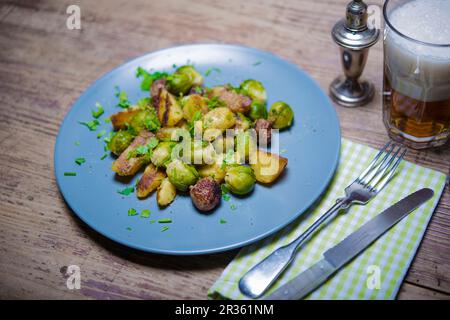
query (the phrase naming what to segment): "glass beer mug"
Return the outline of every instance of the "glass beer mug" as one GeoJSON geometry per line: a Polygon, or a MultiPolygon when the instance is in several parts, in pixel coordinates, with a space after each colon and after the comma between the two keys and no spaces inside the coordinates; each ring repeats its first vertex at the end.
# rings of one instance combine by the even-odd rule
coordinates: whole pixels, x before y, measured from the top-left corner
{"type": "Polygon", "coordinates": [[[383,120],[391,138],[415,149],[420,149],[435,146],[440,146],[446,143],[450,134],[450,0],[386,0],[383,11],[385,21],[384,42],[384,74],[383,97],[383,120]]]}

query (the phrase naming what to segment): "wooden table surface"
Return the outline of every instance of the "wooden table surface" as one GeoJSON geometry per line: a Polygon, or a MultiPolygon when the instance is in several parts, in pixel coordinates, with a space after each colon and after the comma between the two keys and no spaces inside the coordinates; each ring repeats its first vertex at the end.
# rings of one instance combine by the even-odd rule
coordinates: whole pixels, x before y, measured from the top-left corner
{"type": "MultiPolygon", "coordinates": [[[[99,76],[127,60],[158,49],[189,43],[235,43],[270,51],[297,64],[317,80],[325,91],[335,75],[341,74],[337,48],[330,38],[330,31],[334,23],[343,16],[346,0],[269,0],[257,1],[163,0],[119,1],[115,0],[75,1],[38,0],[34,1],[10,1],[0,0],[0,147],[0,298],[127,299],[205,299],[207,290],[238,251],[203,256],[175,257],[143,253],[117,244],[97,234],[78,219],[66,205],[57,188],[53,172],[53,155],[55,140],[61,122],[76,98],[99,76]],[[80,291],[66,289],[65,269],[69,265],[80,265],[82,280],[80,291]],[[69,4],[78,4],[81,9],[81,30],[66,29],[66,9],[69,4]]],[[[399,299],[427,298],[450,299],[450,193],[447,185],[417,254],[400,290],[399,299]]],[[[354,110],[336,106],[344,137],[379,148],[386,142],[387,136],[381,119],[382,47],[380,42],[371,49],[364,76],[376,84],[377,96],[369,105],[354,110]]],[[[407,160],[448,173],[450,162],[450,144],[436,150],[408,152],[407,160]]]]}

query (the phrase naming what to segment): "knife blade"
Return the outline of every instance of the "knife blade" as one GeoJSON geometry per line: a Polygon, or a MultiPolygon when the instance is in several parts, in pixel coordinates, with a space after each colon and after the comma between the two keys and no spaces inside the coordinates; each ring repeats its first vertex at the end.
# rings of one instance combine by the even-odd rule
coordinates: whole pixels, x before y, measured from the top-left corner
{"type": "Polygon", "coordinates": [[[423,188],[407,196],[382,212],[366,223],[339,243],[326,251],[323,255],[323,259],[301,273],[292,280],[282,286],[263,299],[267,300],[301,299],[329,279],[332,275],[369,246],[388,230],[415,209],[433,197],[434,191],[428,188],[423,188]]]}

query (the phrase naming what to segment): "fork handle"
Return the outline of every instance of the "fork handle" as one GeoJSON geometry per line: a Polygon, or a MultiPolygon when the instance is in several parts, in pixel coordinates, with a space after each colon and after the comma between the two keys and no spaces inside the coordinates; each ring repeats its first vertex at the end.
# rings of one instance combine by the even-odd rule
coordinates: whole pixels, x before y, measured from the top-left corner
{"type": "Polygon", "coordinates": [[[258,298],[265,292],[291,262],[297,249],[302,245],[309,240],[312,235],[317,231],[319,227],[334,219],[340,210],[346,210],[351,204],[351,200],[347,197],[337,199],[335,204],[311,225],[305,232],[288,244],[277,249],[259,263],[250,269],[239,281],[239,290],[245,295],[252,298],[258,298]]]}

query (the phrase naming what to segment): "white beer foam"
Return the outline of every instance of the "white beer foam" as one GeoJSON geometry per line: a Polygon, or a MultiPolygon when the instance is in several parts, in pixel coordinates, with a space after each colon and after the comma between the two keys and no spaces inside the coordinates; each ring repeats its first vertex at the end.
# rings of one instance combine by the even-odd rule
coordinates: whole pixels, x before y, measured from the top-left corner
{"type": "MultiPolygon", "coordinates": [[[[387,75],[393,88],[403,94],[422,101],[437,101],[450,99],[450,46],[439,47],[418,43],[405,38],[397,34],[386,25],[384,39],[385,63],[388,70],[387,75]]],[[[450,0],[413,0],[394,9],[388,17],[389,21],[398,31],[407,36],[417,40],[429,43],[445,45],[450,43],[450,0]]]]}

